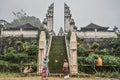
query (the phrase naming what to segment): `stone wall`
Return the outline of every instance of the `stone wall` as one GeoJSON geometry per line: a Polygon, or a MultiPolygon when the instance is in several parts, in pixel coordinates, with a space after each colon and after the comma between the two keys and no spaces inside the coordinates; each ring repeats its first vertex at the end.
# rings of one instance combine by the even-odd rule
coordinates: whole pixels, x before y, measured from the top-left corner
{"type": "Polygon", "coordinates": [[[24,37],[37,37],[38,33],[38,30],[21,30],[23,29],[17,30],[5,30],[1,29],[1,36],[7,37],[8,36],[21,36],[22,35],[24,37]]]}
{"type": "Polygon", "coordinates": [[[90,32],[76,32],[77,36],[81,38],[81,37],[84,38],[117,38],[117,36],[115,32],[92,32],[88,31],[90,32]]]}

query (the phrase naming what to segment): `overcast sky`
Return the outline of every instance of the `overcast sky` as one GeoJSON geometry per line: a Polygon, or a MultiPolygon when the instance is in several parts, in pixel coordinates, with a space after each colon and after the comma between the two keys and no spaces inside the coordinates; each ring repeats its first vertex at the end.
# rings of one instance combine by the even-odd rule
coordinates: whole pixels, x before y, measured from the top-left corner
{"type": "Polygon", "coordinates": [[[71,11],[72,17],[75,21],[75,23],[78,28],[86,26],[90,23],[92,22],[99,25],[107,27],[111,27],[111,29],[115,26],[120,27],[120,0],[0,0],[0,19],[4,19],[10,22],[15,18],[12,13],[12,11],[17,12],[21,10],[22,8],[28,15],[33,16],[34,16],[40,19],[41,23],[45,17],[48,7],[52,3],[54,2],[54,31],[57,33],[60,27],[64,27],[64,2],[69,6],[71,11]]]}

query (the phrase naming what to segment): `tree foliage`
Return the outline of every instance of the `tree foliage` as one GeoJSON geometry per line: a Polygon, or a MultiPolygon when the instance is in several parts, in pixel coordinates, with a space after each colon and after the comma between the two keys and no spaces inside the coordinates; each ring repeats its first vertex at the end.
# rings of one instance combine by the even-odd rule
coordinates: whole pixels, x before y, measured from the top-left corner
{"type": "Polygon", "coordinates": [[[71,32],[72,31],[69,31],[66,36],[67,39],[70,40],[71,32]]]}
{"type": "Polygon", "coordinates": [[[81,55],[85,56],[83,55],[88,54],[86,52],[88,51],[81,45],[79,45],[77,50],[78,54],[78,56],[83,56],[81,55]]]}
{"type": "Polygon", "coordinates": [[[39,19],[39,18],[34,17],[36,16],[32,16],[24,15],[27,13],[23,13],[23,10],[19,11],[21,12],[15,12],[17,13],[13,12],[13,13],[16,18],[14,19],[12,19],[14,20],[10,23],[5,22],[7,23],[3,25],[8,28],[12,27],[16,27],[22,25],[29,23],[30,24],[33,26],[40,28],[41,24],[40,20],[39,19]]]}
{"type": "Polygon", "coordinates": [[[46,39],[49,39],[49,34],[48,30],[42,27],[39,29],[38,30],[38,35],[37,39],[40,39],[39,36],[41,32],[41,31],[45,31],[46,37],[46,39]]]}
{"type": "Polygon", "coordinates": [[[29,51],[29,55],[37,55],[38,53],[38,46],[33,44],[31,46],[30,44],[29,51]]]}
{"type": "Polygon", "coordinates": [[[102,56],[103,58],[103,65],[108,66],[119,66],[120,64],[120,58],[119,57],[115,57],[110,55],[106,55],[102,56]]]}
{"type": "Polygon", "coordinates": [[[113,40],[110,44],[110,45],[112,48],[114,54],[120,55],[120,34],[116,35],[118,36],[117,39],[113,40]]]}

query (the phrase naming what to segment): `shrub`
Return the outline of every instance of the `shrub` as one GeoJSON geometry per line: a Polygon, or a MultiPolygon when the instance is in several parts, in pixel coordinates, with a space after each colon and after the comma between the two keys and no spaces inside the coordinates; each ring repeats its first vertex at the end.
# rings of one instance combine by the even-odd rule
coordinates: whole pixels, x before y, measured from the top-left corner
{"type": "Polygon", "coordinates": [[[85,60],[87,61],[86,62],[90,64],[91,65],[96,65],[97,61],[98,55],[94,54],[89,54],[88,58],[87,56],[85,60]]]}
{"type": "Polygon", "coordinates": [[[38,46],[36,45],[31,45],[29,48],[29,55],[36,55],[38,52],[38,46]]]}
{"type": "Polygon", "coordinates": [[[13,47],[9,47],[8,49],[8,53],[16,53],[16,51],[13,47]]]}
{"type": "Polygon", "coordinates": [[[16,54],[14,53],[6,53],[4,56],[5,60],[10,62],[14,62],[18,61],[18,58],[16,54]]]}
{"type": "Polygon", "coordinates": [[[16,45],[22,46],[21,45],[24,43],[21,41],[16,41],[16,45]]]}
{"type": "Polygon", "coordinates": [[[95,76],[100,77],[101,77],[101,73],[99,72],[97,72],[96,74],[95,72],[95,76]]]}
{"type": "Polygon", "coordinates": [[[117,57],[109,55],[104,55],[103,58],[103,65],[108,66],[119,66],[120,62],[120,59],[117,57]]]}
{"type": "Polygon", "coordinates": [[[120,73],[118,72],[112,72],[111,75],[111,77],[115,78],[120,77],[120,73]]]}
{"type": "Polygon", "coordinates": [[[5,65],[7,62],[3,60],[0,60],[0,65],[5,65]]]}
{"type": "Polygon", "coordinates": [[[84,66],[85,58],[86,57],[78,57],[78,66],[84,66]]]}
{"type": "Polygon", "coordinates": [[[0,60],[3,60],[4,59],[4,55],[0,55],[0,60]]]}
{"type": "Polygon", "coordinates": [[[22,61],[27,62],[28,56],[28,55],[23,53],[19,53],[18,55],[17,53],[18,61],[18,62],[22,61]]]}
{"type": "Polygon", "coordinates": [[[83,46],[80,45],[77,50],[78,54],[78,56],[84,56],[87,51],[86,50],[83,46]]]}
{"type": "Polygon", "coordinates": [[[107,72],[106,74],[105,72],[105,77],[106,77],[110,78],[111,76],[111,72],[107,72]]]}
{"type": "Polygon", "coordinates": [[[84,38],[77,38],[78,43],[82,43],[84,40],[84,38]]]}
{"type": "Polygon", "coordinates": [[[27,54],[29,53],[30,43],[29,42],[25,42],[25,44],[24,42],[22,46],[23,46],[24,53],[28,53],[27,54]]]}
{"type": "Polygon", "coordinates": [[[99,46],[100,45],[96,42],[93,43],[91,48],[93,49],[97,49],[99,46]]]}
{"type": "Polygon", "coordinates": [[[104,55],[109,54],[108,51],[108,49],[103,49],[97,52],[98,53],[101,55],[104,55]]]}

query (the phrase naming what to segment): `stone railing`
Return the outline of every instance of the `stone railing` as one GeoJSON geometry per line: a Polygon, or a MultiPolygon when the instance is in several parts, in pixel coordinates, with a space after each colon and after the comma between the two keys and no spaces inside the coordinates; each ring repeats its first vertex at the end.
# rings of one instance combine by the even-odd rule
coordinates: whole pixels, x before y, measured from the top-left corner
{"type": "MultiPolygon", "coordinates": [[[[66,35],[65,38],[65,42],[67,51],[67,55],[69,64],[70,67],[70,49],[69,46],[70,46],[69,43],[70,42],[66,39],[66,35]]],[[[70,68],[69,66],[69,70],[70,68]]]]}

